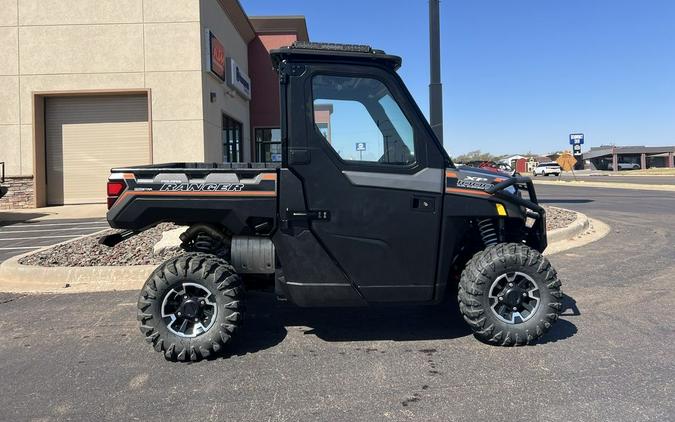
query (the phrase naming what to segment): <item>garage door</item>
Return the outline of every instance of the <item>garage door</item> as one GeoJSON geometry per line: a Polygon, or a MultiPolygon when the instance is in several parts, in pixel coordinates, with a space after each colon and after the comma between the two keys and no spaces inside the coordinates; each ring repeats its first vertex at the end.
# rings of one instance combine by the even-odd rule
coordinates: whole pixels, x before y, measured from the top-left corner
{"type": "Polygon", "coordinates": [[[45,97],[45,125],[47,202],[51,205],[91,203],[106,202],[106,181],[112,167],[146,164],[150,162],[150,151],[147,95],[104,95],[100,96],[45,97]]]}

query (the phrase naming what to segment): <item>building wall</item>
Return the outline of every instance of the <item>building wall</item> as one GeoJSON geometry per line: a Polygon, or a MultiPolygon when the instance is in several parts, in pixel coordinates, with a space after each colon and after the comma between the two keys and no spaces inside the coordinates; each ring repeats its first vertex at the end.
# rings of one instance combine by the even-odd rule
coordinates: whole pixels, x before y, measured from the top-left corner
{"type": "MultiPolygon", "coordinates": [[[[204,154],[200,161],[214,161],[219,162],[223,160],[222,137],[222,114],[224,113],[242,123],[243,129],[243,161],[251,161],[249,114],[249,102],[240,96],[208,71],[202,73],[202,90],[204,94],[202,98],[203,118],[204,154]],[[210,92],[216,92],[216,100],[212,103],[210,99],[210,92]]],[[[200,0],[201,30],[201,49],[202,65],[206,71],[206,58],[209,53],[206,38],[206,30],[209,29],[220,41],[224,47],[226,57],[232,57],[247,74],[249,70],[247,43],[238,32],[225,11],[216,0],[200,0]]],[[[252,82],[252,91],[256,85],[252,82]]]]}
{"type": "Polygon", "coordinates": [[[289,45],[297,40],[297,34],[292,34],[261,34],[249,43],[248,49],[250,69],[250,76],[252,81],[251,118],[251,124],[252,130],[257,127],[280,127],[279,87],[278,76],[273,69],[269,51],[280,47],[289,45]]]}
{"type": "Polygon", "coordinates": [[[33,107],[34,93],[106,90],[136,90],[146,88],[151,90],[152,114],[153,161],[202,160],[204,156],[199,8],[194,0],[174,0],[169,8],[163,0],[0,0],[0,120],[0,161],[5,161],[7,176],[33,176],[33,107]]]}

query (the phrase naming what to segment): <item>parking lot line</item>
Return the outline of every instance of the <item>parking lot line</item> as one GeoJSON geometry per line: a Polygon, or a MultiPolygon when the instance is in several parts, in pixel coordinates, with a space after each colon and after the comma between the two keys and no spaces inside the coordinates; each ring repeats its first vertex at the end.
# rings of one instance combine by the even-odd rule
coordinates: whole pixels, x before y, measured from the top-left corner
{"type": "Polygon", "coordinates": [[[99,224],[107,224],[106,220],[98,220],[100,221],[82,222],[55,223],[49,223],[41,224],[40,222],[30,223],[22,223],[3,226],[8,228],[10,227],[14,228],[27,227],[37,227],[60,226],[67,226],[72,225],[79,226],[99,224]]]}
{"type": "Polygon", "coordinates": [[[48,228],[44,230],[14,230],[0,229],[0,234],[7,233],[30,233],[45,232],[66,231],[81,230],[79,231],[86,230],[97,230],[102,229],[110,227],[108,226],[100,225],[102,226],[83,227],[61,228],[52,229],[54,228],[48,228]]]}
{"type": "Polygon", "coordinates": [[[95,234],[93,233],[89,233],[85,234],[79,234],[65,235],[43,236],[26,237],[16,238],[0,238],[0,242],[5,241],[14,241],[29,240],[42,239],[65,238],[70,238],[81,237],[90,234],[95,234]]]}

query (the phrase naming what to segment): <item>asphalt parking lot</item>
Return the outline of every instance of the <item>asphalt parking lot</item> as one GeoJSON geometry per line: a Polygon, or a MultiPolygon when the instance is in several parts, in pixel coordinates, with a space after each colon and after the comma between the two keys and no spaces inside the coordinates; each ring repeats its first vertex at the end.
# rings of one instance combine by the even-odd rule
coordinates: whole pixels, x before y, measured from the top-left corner
{"type": "Polygon", "coordinates": [[[3,420],[185,420],[278,421],[402,420],[475,421],[491,420],[602,421],[675,421],[675,228],[675,192],[537,186],[542,202],[582,211],[611,225],[611,233],[597,242],[550,257],[561,278],[566,296],[563,316],[548,335],[533,347],[501,348],[480,344],[470,335],[452,303],[437,307],[396,307],[381,309],[300,309],[274,302],[267,292],[250,293],[245,331],[224,357],[192,364],[167,362],[141,338],[135,317],[136,292],[41,295],[0,294],[0,407],[3,420]]]}
{"type": "Polygon", "coordinates": [[[110,227],[105,219],[55,219],[51,220],[33,220],[12,222],[6,221],[0,221],[0,262],[13,256],[36,250],[40,248],[76,238],[83,235],[91,234],[110,227]]]}

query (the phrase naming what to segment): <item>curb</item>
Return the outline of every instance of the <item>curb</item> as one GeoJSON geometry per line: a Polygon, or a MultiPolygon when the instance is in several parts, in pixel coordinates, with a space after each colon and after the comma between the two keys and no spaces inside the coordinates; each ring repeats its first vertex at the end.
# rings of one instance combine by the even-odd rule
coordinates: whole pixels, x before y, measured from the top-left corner
{"type": "MultiPolygon", "coordinates": [[[[60,245],[78,241],[80,237],[51,245],[9,258],[0,264],[0,291],[16,293],[72,293],[135,290],[140,289],[149,276],[156,267],[155,265],[118,266],[62,267],[51,267],[19,264],[22,258],[60,245]]],[[[110,229],[105,229],[87,236],[100,234],[110,229]]]]}
{"type": "MultiPolygon", "coordinates": [[[[0,291],[4,292],[29,293],[72,293],[139,290],[156,267],[155,265],[121,266],[65,267],[49,267],[18,264],[23,257],[57,246],[51,245],[46,247],[10,258],[0,264],[0,291]]],[[[569,241],[588,231],[591,225],[589,219],[585,214],[574,211],[576,215],[575,221],[566,227],[546,232],[549,244],[545,254],[557,253],[586,243],[581,242],[574,243],[569,241]]],[[[69,243],[78,240],[73,239],[58,244],[69,243]]]]}
{"type": "MultiPolygon", "coordinates": [[[[590,224],[588,218],[585,214],[571,210],[565,209],[567,211],[571,211],[576,214],[576,218],[574,222],[568,226],[547,232],[547,237],[549,245],[553,245],[555,243],[571,239],[584,232],[588,229],[590,224]]],[[[552,208],[563,209],[558,207],[550,207],[552,208]]]]}
{"type": "Polygon", "coordinates": [[[570,181],[538,180],[533,183],[540,185],[559,186],[569,187],[590,188],[623,189],[640,190],[656,191],[675,192],[675,185],[659,184],[661,185],[653,184],[647,184],[615,182],[577,181],[570,181]]]}
{"type": "Polygon", "coordinates": [[[0,290],[4,292],[33,292],[56,293],[69,293],[126,290],[135,290],[140,288],[157,266],[152,265],[132,266],[59,267],[50,267],[23,265],[18,262],[23,255],[9,259],[0,265],[0,290]]]}

